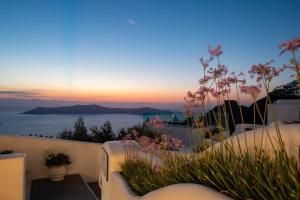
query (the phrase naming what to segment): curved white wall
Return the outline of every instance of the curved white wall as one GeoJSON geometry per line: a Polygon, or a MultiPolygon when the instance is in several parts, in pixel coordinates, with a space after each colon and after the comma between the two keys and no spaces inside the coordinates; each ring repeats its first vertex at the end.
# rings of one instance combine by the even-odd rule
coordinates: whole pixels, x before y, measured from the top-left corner
{"type": "Polygon", "coordinates": [[[83,142],[74,141],[66,140],[50,139],[34,137],[24,136],[20,136],[4,135],[0,134],[0,150],[5,149],[13,150],[15,152],[26,153],[26,163],[28,174],[31,179],[43,178],[48,177],[48,168],[44,164],[44,156],[46,152],[63,152],[69,155],[72,163],[68,168],[68,174],[72,174],[77,173],[81,175],[87,182],[96,181],[98,180],[100,169],[100,160],[101,150],[102,144],[83,142]]]}
{"type": "Polygon", "coordinates": [[[158,189],[147,194],[140,199],[143,200],[170,200],[168,199],[177,200],[227,200],[232,199],[212,189],[202,185],[196,184],[176,184],[158,189]]]}
{"type": "MultiPolygon", "coordinates": [[[[124,160],[126,156],[126,148],[122,145],[127,145],[119,141],[113,141],[104,143],[104,148],[108,154],[108,181],[102,177],[102,187],[101,200],[118,200],[116,199],[124,200],[184,200],[206,200],[210,199],[219,200],[225,200],[230,199],[222,194],[207,187],[201,185],[195,184],[180,184],[172,185],[158,189],[147,194],[143,196],[139,196],[134,193],[129,186],[125,180],[120,174],[121,169],[120,165],[124,160]]],[[[137,144],[133,141],[132,142],[133,151],[139,149],[137,144]]],[[[147,156],[142,153],[141,156],[147,156]]]]}
{"type": "Polygon", "coordinates": [[[110,186],[114,186],[111,189],[111,195],[107,198],[103,200],[114,200],[118,199],[127,200],[230,200],[230,198],[212,189],[202,185],[196,184],[176,184],[164,187],[150,192],[143,196],[139,196],[135,195],[129,187],[127,183],[119,173],[115,172],[111,174],[110,186]]]}
{"type": "Polygon", "coordinates": [[[269,126],[264,127],[260,128],[233,136],[225,140],[221,143],[216,144],[212,147],[208,149],[208,151],[214,148],[218,148],[223,142],[223,144],[227,142],[232,145],[237,153],[241,150],[246,152],[248,146],[248,151],[253,154],[255,145],[257,148],[263,148],[264,152],[270,155],[274,155],[272,144],[274,145],[275,149],[279,149],[278,134],[279,133],[285,145],[285,148],[288,154],[289,155],[295,158],[299,161],[298,150],[300,146],[300,124],[283,124],[282,122],[278,122],[278,127],[273,123],[269,126]],[[261,147],[261,139],[263,142],[261,147]]]}

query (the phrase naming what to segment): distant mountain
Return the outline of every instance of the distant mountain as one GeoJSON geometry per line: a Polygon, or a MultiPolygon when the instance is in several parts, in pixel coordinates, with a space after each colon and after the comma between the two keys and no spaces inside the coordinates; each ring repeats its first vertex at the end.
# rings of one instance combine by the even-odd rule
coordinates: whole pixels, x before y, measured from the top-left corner
{"type": "Polygon", "coordinates": [[[59,107],[63,106],[84,105],[100,105],[105,107],[122,108],[139,108],[148,107],[157,109],[168,110],[175,112],[179,112],[182,111],[183,105],[182,103],[174,103],[142,102],[120,102],[114,101],[116,102],[110,101],[112,102],[106,101],[93,101],[89,102],[70,100],[71,101],[57,100],[34,99],[26,99],[4,98],[0,98],[0,111],[9,110],[15,110],[21,112],[25,112],[25,111],[33,109],[37,107],[59,107]]]}
{"type": "Polygon", "coordinates": [[[133,114],[137,115],[152,114],[172,114],[172,112],[168,110],[163,110],[146,107],[138,108],[114,108],[106,107],[98,105],[76,105],[72,106],[52,107],[38,107],[34,109],[27,111],[21,114],[35,114],[39,115],[44,114],[133,114]]]}

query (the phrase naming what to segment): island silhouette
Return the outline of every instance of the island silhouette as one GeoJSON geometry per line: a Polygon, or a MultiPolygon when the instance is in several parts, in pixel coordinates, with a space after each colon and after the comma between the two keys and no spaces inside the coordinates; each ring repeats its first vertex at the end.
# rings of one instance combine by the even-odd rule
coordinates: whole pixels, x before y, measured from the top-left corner
{"type": "Polygon", "coordinates": [[[107,107],[91,104],[93,105],[76,105],[72,106],[50,107],[38,107],[28,111],[21,113],[22,114],[34,114],[38,115],[47,114],[133,114],[137,115],[154,114],[152,115],[159,114],[172,114],[174,113],[168,110],[157,109],[148,107],[134,108],[117,108],[107,107]]]}

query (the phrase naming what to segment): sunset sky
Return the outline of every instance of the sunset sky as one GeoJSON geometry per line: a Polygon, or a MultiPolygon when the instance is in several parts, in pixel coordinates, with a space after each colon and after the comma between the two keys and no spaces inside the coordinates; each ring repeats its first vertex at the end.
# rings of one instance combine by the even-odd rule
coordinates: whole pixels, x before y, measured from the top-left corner
{"type": "MultiPolygon", "coordinates": [[[[2,0],[0,6],[0,98],[22,98],[29,99],[34,98],[68,100],[95,101],[152,102],[181,102],[186,91],[197,89],[198,80],[202,74],[198,60],[202,56],[206,57],[208,44],[214,45],[222,43],[224,54],[221,59],[231,70],[247,72],[252,65],[261,62],[265,62],[273,58],[278,66],[289,61],[288,55],[279,57],[278,45],[285,40],[294,38],[300,34],[300,1],[285,0],[279,1],[272,0],[238,1],[170,0],[103,1],[89,0],[68,0],[8,1],[2,0]]],[[[286,83],[292,80],[289,73],[287,73],[274,83],[274,85],[286,83]]]]}

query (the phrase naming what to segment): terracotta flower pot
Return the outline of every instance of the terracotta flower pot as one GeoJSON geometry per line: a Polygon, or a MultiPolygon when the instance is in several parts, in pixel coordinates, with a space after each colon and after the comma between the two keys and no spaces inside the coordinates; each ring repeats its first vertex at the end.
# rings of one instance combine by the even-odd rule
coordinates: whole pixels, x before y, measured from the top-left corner
{"type": "Polygon", "coordinates": [[[60,165],[62,166],[54,166],[50,167],[49,173],[50,177],[50,180],[53,181],[60,181],[64,180],[64,177],[66,173],[66,169],[65,165],[60,165]]]}

